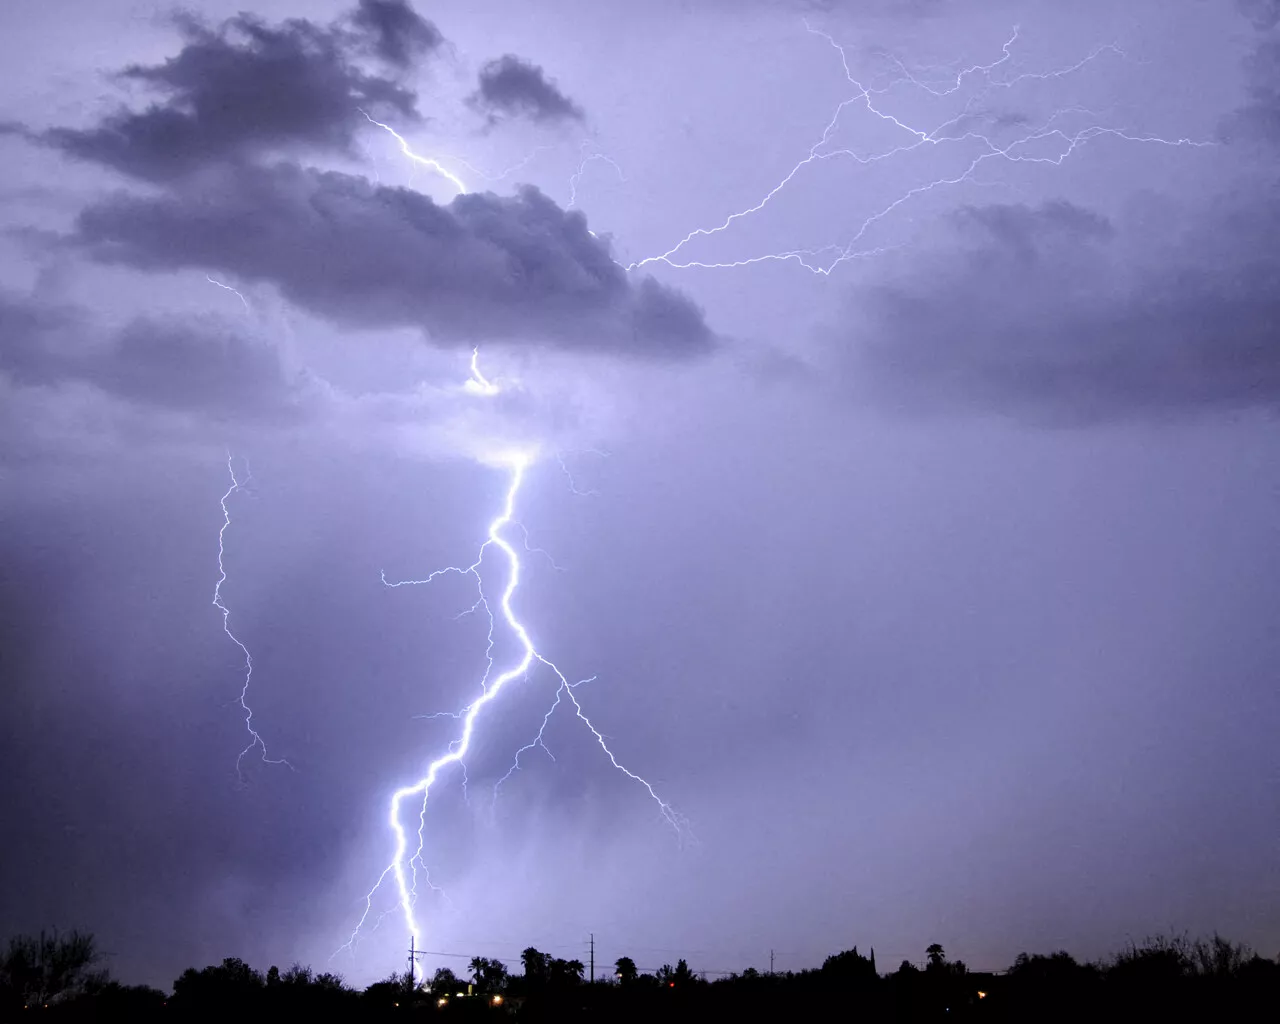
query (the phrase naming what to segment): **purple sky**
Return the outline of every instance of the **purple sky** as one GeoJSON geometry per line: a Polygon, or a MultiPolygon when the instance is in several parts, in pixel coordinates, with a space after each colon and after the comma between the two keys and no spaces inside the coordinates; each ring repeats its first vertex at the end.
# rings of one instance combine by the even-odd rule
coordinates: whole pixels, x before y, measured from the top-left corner
{"type": "MultiPolygon", "coordinates": [[[[802,968],[856,942],[889,968],[935,941],[977,969],[1004,968],[1021,949],[1098,956],[1152,932],[1222,933],[1272,956],[1280,947],[1276,732],[1280,729],[1280,447],[1273,416],[1280,394],[1280,9],[1274,0],[1055,4],[966,0],[586,3],[259,3],[251,17],[213,0],[184,11],[124,0],[55,5],[13,0],[0,15],[0,662],[4,843],[0,930],[92,929],[119,977],[167,986],[184,967],[223,958],[325,964],[364,984],[401,966],[408,935],[384,887],[355,949],[340,953],[393,849],[386,798],[447,749],[459,723],[423,717],[476,699],[486,631],[465,579],[393,590],[381,583],[472,560],[508,484],[495,452],[537,446],[517,508],[531,548],[514,605],[540,651],[562,667],[611,750],[690,822],[685,842],[564,708],[494,801],[493,787],[550,708],[557,682],[545,669],[512,682],[480,719],[467,765],[431,790],[424,855],[436,885],[416,906],[427,950],[512,957],[530,943],[562,956],[634,957],[644,969],[685,956],[695,969],[802,968]],[[253,659],[253,720],[280,766],[245,757],[240,658],[212,605],[228,449],[253,480],[230,497],[222,596],[253,659]],[[466,390],[473,346],[497,396],[466,390]],[[411,160],[374,119],[466,186],[411,160]]],[[[493,648],[499,669],[520,653],[501,627],[493,648]]]]}

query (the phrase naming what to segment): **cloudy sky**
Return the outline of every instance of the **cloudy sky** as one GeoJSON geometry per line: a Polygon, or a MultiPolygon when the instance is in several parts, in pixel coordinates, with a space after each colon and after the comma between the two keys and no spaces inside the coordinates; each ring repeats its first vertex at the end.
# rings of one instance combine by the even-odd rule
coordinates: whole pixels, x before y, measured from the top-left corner
{"type": "MultiPolygon", "coordinates": [[[[420,4],[205,0],[188,9],[126,0],[54,4],[12,0],[0,15],[0,643],[4,930],[92,929],[121,977],[165,986],[191,963],[311,961],[366,983],[402,965],[408,936],[389,883],[345,950],[394,847],[386,803],[460,735],[453,712],[480,696],[488,628],[471,579],[449,574],[424,587],[383,586],[473,560],[509,484],[508,452],[534,452],[506,532],[525,567],[511,605],[541,653],[561,667],[615,756],[688,822],[677,836],[643,787],[616,770],[564,701],[498,792],[494,791],[555,700],[557,680],[545,667],[513,680],[479,717],[465,767],[441,775],[426,814],[420,948],[511,957],[531,943],[559,955],[632,956],[645,968],[685,955],[694,969],[803,968],[857,942],[890,968],[936,940],[977,968],[1002,968],[1022,949],[1098,956],[1152,932],[1223,933],[1273,956],[1280,945],[1278,833],[1280,523],[1280,255],[1280,10],[1272,0],[1053,4],[1022,0],[420,4]],[[227,623],[252,655],[253,747],[239,703],[245,666],[213,603],[224,495],[227,623]]],[[[519,662],[519,642],[498,620],[494,670],[519,662]]],[[[507,564],[492,547],[481,566],[491,596],[507,585],[507,564]]]]}

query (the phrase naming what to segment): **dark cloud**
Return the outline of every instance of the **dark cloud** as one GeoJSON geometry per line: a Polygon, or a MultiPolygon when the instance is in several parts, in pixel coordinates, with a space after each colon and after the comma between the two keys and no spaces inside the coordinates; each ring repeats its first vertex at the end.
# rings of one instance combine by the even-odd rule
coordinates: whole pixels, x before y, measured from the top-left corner
{"type": "Polygon", "coordinates": [[[1056,201],[1037,207],[1006,205],[964,209],[956,216],[957,244],[933,256],[911,279],[859,290],[849,309],[850,322],[861,320],[853,346],[856,378],[893,402],[924,411],[972,406],[1039,422],[1076,423],[1109,419],[1174,415],[1209,409],[1275,406],[1280,400],[1280,266],[1269,241],[1280,228],[1280,206],[1261,209],[1224,207],[1158,269],[1133,268],[1119,249],[1116,229],[1100,215],[1056,201]]]}
{"type": "Polygon", "coordinates": [[[686,297],[647,278],[634,283],[611,256],[608,243],[590,234],[583,214],[564,211],[534,187],[524,187],[515,197],[468,193],[443,206],[412,190],[375,185],[362,177],[281,164],[227,168],[202,180],[198,190],[146,197],[121,193],[83,211],[74,240],[97,259],[152,270],[198,268],[224,271],[244,280],[270,282],[297,304],[345,326],[420,326],[439,344],[504,341],[641,356],[678,357],[706,351],[713,341],[699,309],[686,297]]]}
{"type": "Polygon", "coordinates": [[[59,335],[78,321],[76,313],[67,307],[42,304],[25,297],[0,292],[0,372],[18,384],[35,385],[50,383],[63,376],[68,358],[58,347],[59,335]]]}
{"type": "MultiPolygon", "coordinates": [[[[108,165],[127,174],[149,180],[171,180],[213,163],[299,147],[348,152],[356,129],[365,122],[359,109],[393,114],[402,121],[419,120],[414,92],[393,80],[365,72],[352,63],[353,45],[363,38],[336,26],[321,26],[301,18],[272,26],[249,14],[240,14],[213,28],[188,15],[178,22],[186,43],[177,55],[157,65],[131,65],[119,73],[122,79],[143,84],[165,97],[139,112],[121,109],[90,129],[55,128],[41,136],[48,143],[75,157],[108,165]]],[[[392,59],[422,51],[434,29],[400,4],[363,4],[353,18],[375,48],[392,59]]]]}
{"type": "Polygon", "coordinates": [[[216,418],[233,417],[278,418],[294,412],[300,396],[300,381],[291,380],[283,367],[277,350],[212,318],[188,319],[137,318],[116,334],[108,348],[82,363],[81,376],[104,390],[136,404],[200,413],[216,418]]]}
{"type": "Polygon", "coordinates": [[[1238,5],[1244,15],[1250,19],[1256,28],[1262,31],[1267,31],[1280,25],[1280,0],[1238,0],[1238,5]]]}
{"type": "Polygon", "coordinates": [[[352,16],[352,24],[370,39],[374,52],[385,61],[398,67],[407,68],[414,59],[434,52],[442,46],[444,38],[434,24],[418,15],[405,0],[360,0],[359,6],[352,16]]]}
{"type": "Polygon", "coordinates": [[[478,87],[469,100],[473,107],[488,113],[492,120],[500,116],[523,117],[538,122],[559,122],[584,119],[584,111],[563,93],[545,74],[541,67],[512,54],[507,54],[489,62],[480,71],[478,87]]]}
{"type": "Polygon", "coordinates": [[[1260,141],[1273,144],[1280,141],[1280,38],[1275,37],[1262,40],[1246,63],[1248,82],[1248,102],[1223,121],[1219,136],[1226,142],[1260,141]]]}
{"type": "Polygon", "coordinates": [[[280,418],[295,412],[302,398],[305,381],[289,377],[274,346],[249,337],[220,320],[208,317],[138,318],[104,338],[94,338],[88,312],[71,306],[44,304],[25,296],[0,296],[0,374],[19,386],[43,386],[75,381],[87,383],[134,406],[189,412],[214,417],[280,418]]]}

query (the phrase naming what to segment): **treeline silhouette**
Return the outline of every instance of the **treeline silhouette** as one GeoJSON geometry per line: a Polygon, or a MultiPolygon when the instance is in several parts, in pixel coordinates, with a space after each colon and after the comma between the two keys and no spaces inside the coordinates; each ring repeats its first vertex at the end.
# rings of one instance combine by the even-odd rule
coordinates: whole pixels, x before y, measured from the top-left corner
{"type": "Polygon", "coordinates": [[[1131,945],[1107,960],[1083,964],[1064,951],[1041,955],[1020,954],[1005,972],[973,972],[935,943],[927,948],[923,969],[905,960],[889,974],[878,971],[873,951],[864,956],[856,948],[829,956],[819,969],[766,974],[751,968],[710,982],[683,961],[642,974],[629,956],[617,959],[610,977],[589,983],[582,961],[558,959],[531,947],[522,953],[519,974],[498,958],[473,957],[465,978],[444,967],[428,977],[396,972],[362,991],[346,985],[340,976],[296,965],[259,972],[235,957],[201,969],[189,968],[174,981],[172,993],[119,983],[100,970],[92,936],[74,933],[12,938],[0,962],[0,1016],[1,1020],[138,1021],[273,1021],[324,1017],[329,1020],[552,1021],[599,1019],[613,1021],[793,1020],[835,1015],[872,1021],[1128,1021],[1133,1020],[1280,1021],[1280,965],[1216,935],[1210,940],[1158,937],[1131,945]]]}

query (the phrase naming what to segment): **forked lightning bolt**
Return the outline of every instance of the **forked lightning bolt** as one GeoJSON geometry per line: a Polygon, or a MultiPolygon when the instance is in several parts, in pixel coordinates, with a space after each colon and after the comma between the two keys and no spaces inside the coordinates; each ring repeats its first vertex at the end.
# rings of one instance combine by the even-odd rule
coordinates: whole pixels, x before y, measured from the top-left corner
{"type": "MultiPolygon", "coordinates": [[[[374,897],[388,877],[392,878],[406,927],[411,937],[423,934],[415,913],[418,868],[422,864],[428,800],[442,773],[455,764],[461,765],[469,750],[477,724],[486,707],[499,698],[507,685],[543,668],[553,674],[558,684],[553,704],[544,717],[535,741],[518,751],[512,767],[494,791],[518,768],[520,755],[534,745],[541,745],[547,723],[565,697],[613,766],[644,789],[656,805],[662,818],[680,835],[686,834],[687,822],[657,792],[647,780],[620,763],[604,737],[588,717],[573,690],[579,683],[570,683],[560,668],[537,649],[528,631],[512,609],[512,599],[520,583],[522,565],[518,550],[504,534],[518,524],[515,520],[516,500],[534,457],[526,451],[503,456],[502,460],[511,475],[501,511],[490,523],[475,560],[467,566],[447,566],[417,580],[383,581],[390,587],[428,583],[448,574],[473,577],[479,595],[469,611],[484,610],[490,620],[485,669],[480,680],[480,695],[460,711],[430,717],[452,717],[461,723],[460,732],[445,752],[428,765],[422,777],[394,791],[388,805],[388,824],[395,840],[392,858],[366,897],[365,909],[345,948],[353,946],[372,910],[374,897]],[[498,622],[516,639],[521,656],[495,677],[493,655],[494,631],[498,622]],[[495,609],[486,593],[483,567],[488,553],[496,553],[506,565],[507,579],[495,609]],[[405,821],[409,806],[417,809],[416,844],[410,853],[411,837],[405,821]]],[[[473,379],[487,388],[493,387],[478,370],[473,356],[473,379]]]]}
{"type": "Polygon", "coordinates": [[[1169,139],[1098,124],[1072,130],[1062,126],[1068,115],[1092,113],[1079,107],[1060,110],[1003,146],[975,128],[960,129],[964,122],[973,118],[978,102],[995,89],[1009,89],[1026,80],[1048,80],[1072,75],[1108,52],[1123,58],[1126,54],[1115,44],[1102,45],[1074,64],[1046,72],[1024,72],[997,81],[991,77],[999,68],[1012,63],[1012,48],[1020,36],[1016,27],[1001,49],[1001,56],[990,63],[963,68],[943,85],[930,85],[897,59],[893,60],[902,75],[881,88],[871,89],[853,76],[845,46],[805,23],[807,31],[822,38],[837,51],[852,94],[839,103],[820,136],[805,155],[756,203],[728,215],[717,226],[694,229],[665,251],[629,264],[629,271],[660,262],[675,268],[734,268],[770,261],[794,261],[813,273],[826,276],[846,261],[877,255],[895,246],[864,247],[863,240],[872,227],[910,200],[933,190],[974,181],[976,172],[985,162],[997,160],[1058,166],[1088,141],[1106,136],[1134,143],[1158,144],[1173,147],[1209,147],[1214,143],[1183,138],[1169,139]],[[941,177],[907,190],[864,220],[848,242],[820,247],[788,249],[716,263],[683,257],[682,250],[696,239],[722,234],[737,222],[761,211],[810,165],[844,157],[860,165],[869,165],[919,149],[975,140],[983,149],[957,174],[941,177]],[[961,112],[931,129],[912,126],[878,105],[875,97],[901,84],[910,84],[936,97],[946,97],[960,90],[970,78],[983,78],[984,86],[966,102],[961,112]],[[825,149],[849,106],[855,106],[910,136],[903,143],[878,153],[861,154],[849,148],[825,149]],[[1034,155],[1031,146],[1055,139],[1062,147],[1056,155],[1034,155]]]}
{"type": "MultiPolygon", "coordinates": [[[[829,35],[805,26],[838,53],[851,92],[841,100],[808,153],[754,204],[730,214],[717,225],[692,230],[670,248],[629,265],[628,271],[661,262],[675,268],[731,268],[769,261],[794,261],[815,274],[830,275],[841,263],[882,252],[888,247],[863,241],[874,226],[914,198],[927,192],[974,181],[981,166],[991,161],[1059,166],[1088,141],[1106,136],[1129,142],[1181,147],[1213,145],[1183,138],[1167,139],[1078,118],[1097,116],[1081,107],[1060,109],[1033,126],[1021,126],[1014,141],[998,143],[993,137],[1000,120],[979,107],[995,90],[1009,90],[1024,82],[1059,79],[1078,72],[1107,53],[1125,58],[1118,45],[1102,45],[1073,64],[1044,72],[1019,72],[1012,54],[1019,37],[1016,27],[993,61],[946,72],[945,79],[932,72],[916,72],[896,58],[887,84],[873,89],[854,76],[846,48],[829,35]],[[765,208],[812,165],[841,158],[866,167],[919,149],[974,145],[978,153],[963,161],[958,172],[909,188],[865,219],[848,241],[815,248],[793,248],[720,262],[689,259],[683,251],[697,239],[719,235],[765,208]],[[934,128],[911,125],[886,109],[885,95],[894,88],[911,87],[938,99],[953,95],[973,81],[978,85],[959,113],[942,118],[934,128]],[[901,143],[878,152],[861,153],[849,148],[831,148],[833,136],[848,109],[859,109],[903,136],[901,143]],[[1055,152],[1047,155],[1045,147],[1056,142],[1055,152]]],[[[576,690],[589,679],[571,683],[557,666],[541,654],[511,605],[521,577],[521,555],[506,534],[514,527],[517,498],[534,458],[530,451],[500,459],[511,475],[504,501],[471,565],[440,568],[421,580],[383,581],[389,588],[428,583],[450,574],[473,577],[478,599],[463,614],[484,610],[490,626],[478,696],[459,711],[442,714],[461,723],[456,737],[420,778],[393,791],[386,816],[394,840],[392,857],[365,898],[364,911],[344,948],[353,948],[372,911],[375,897],[390,877],[399,900],[387,913],[400,909],[410,936],[423,934],[415,909],[425,841],[427,802],[447,770],[456,764],[463,768],[479,719],[510,683],[545,669],[558,681],[553,701],[531,741],[516,751],[512,766],[493,788],[495,801],[502,785],[521,767],[521,756],[538,747],[551,754],[544,741],[547,726],[561,705],[570,704],[614,767],[643,787],[669,825],[683,835],[688,825],[647,781],[621,764],[584,711],[576,690]],[[499,627],[516,639],[521,656],[495,675],[494,636],[499,627]],[[486,558],[493,555],[506,565],[506,584],[495,603],[486,593],[486,558]],[[417,815],[416,828],[408,822],[411,807],[417,815]]],[[[406,157],[446,179],[461,194],[468,191],[462,180],[436,160],[418,155],[394,129],[365,115],[371,123],[393,135],[406,157]]],[[[494,396],[502,389],[482,374],[474,351],[464,389],[477,396],[494,396]]],[[[583,158],[570,181],[570,207],[577,201],[576,188],[587,165],[594,160],[612,160],[583,148],[583,158]]]]}
{"type": "Polygon", "coordinates": [[[260,749],[262,761],[269,764],[281,764],[293,768],[286,759],[269,757],[265,742],[253,724],[253,712],[247,700],[253,672],[253,660],[248,648],[230,629],[230,610],[223,601],[221,591],[227,577],[224,561],[225,555],[225,535],[231,524],[228,500],[248,482],[248,477],[243,482],[237,477],[231,454],[227,455],[227,467],[231,482],[229,488],[222,496],[220,504],[223,515],[223,523],[218,534],[218,553],[217,558],[218,578],[215,584],[212,603],[221,614],[223,629],[227,636],[239,649],[243,656],[244,675],[238,703],[244,713],[246,729],[250,738],[248,743],[236,758],[236,772],[243,780],[242,765],[244,757],[255,749],[260,749]]]}

